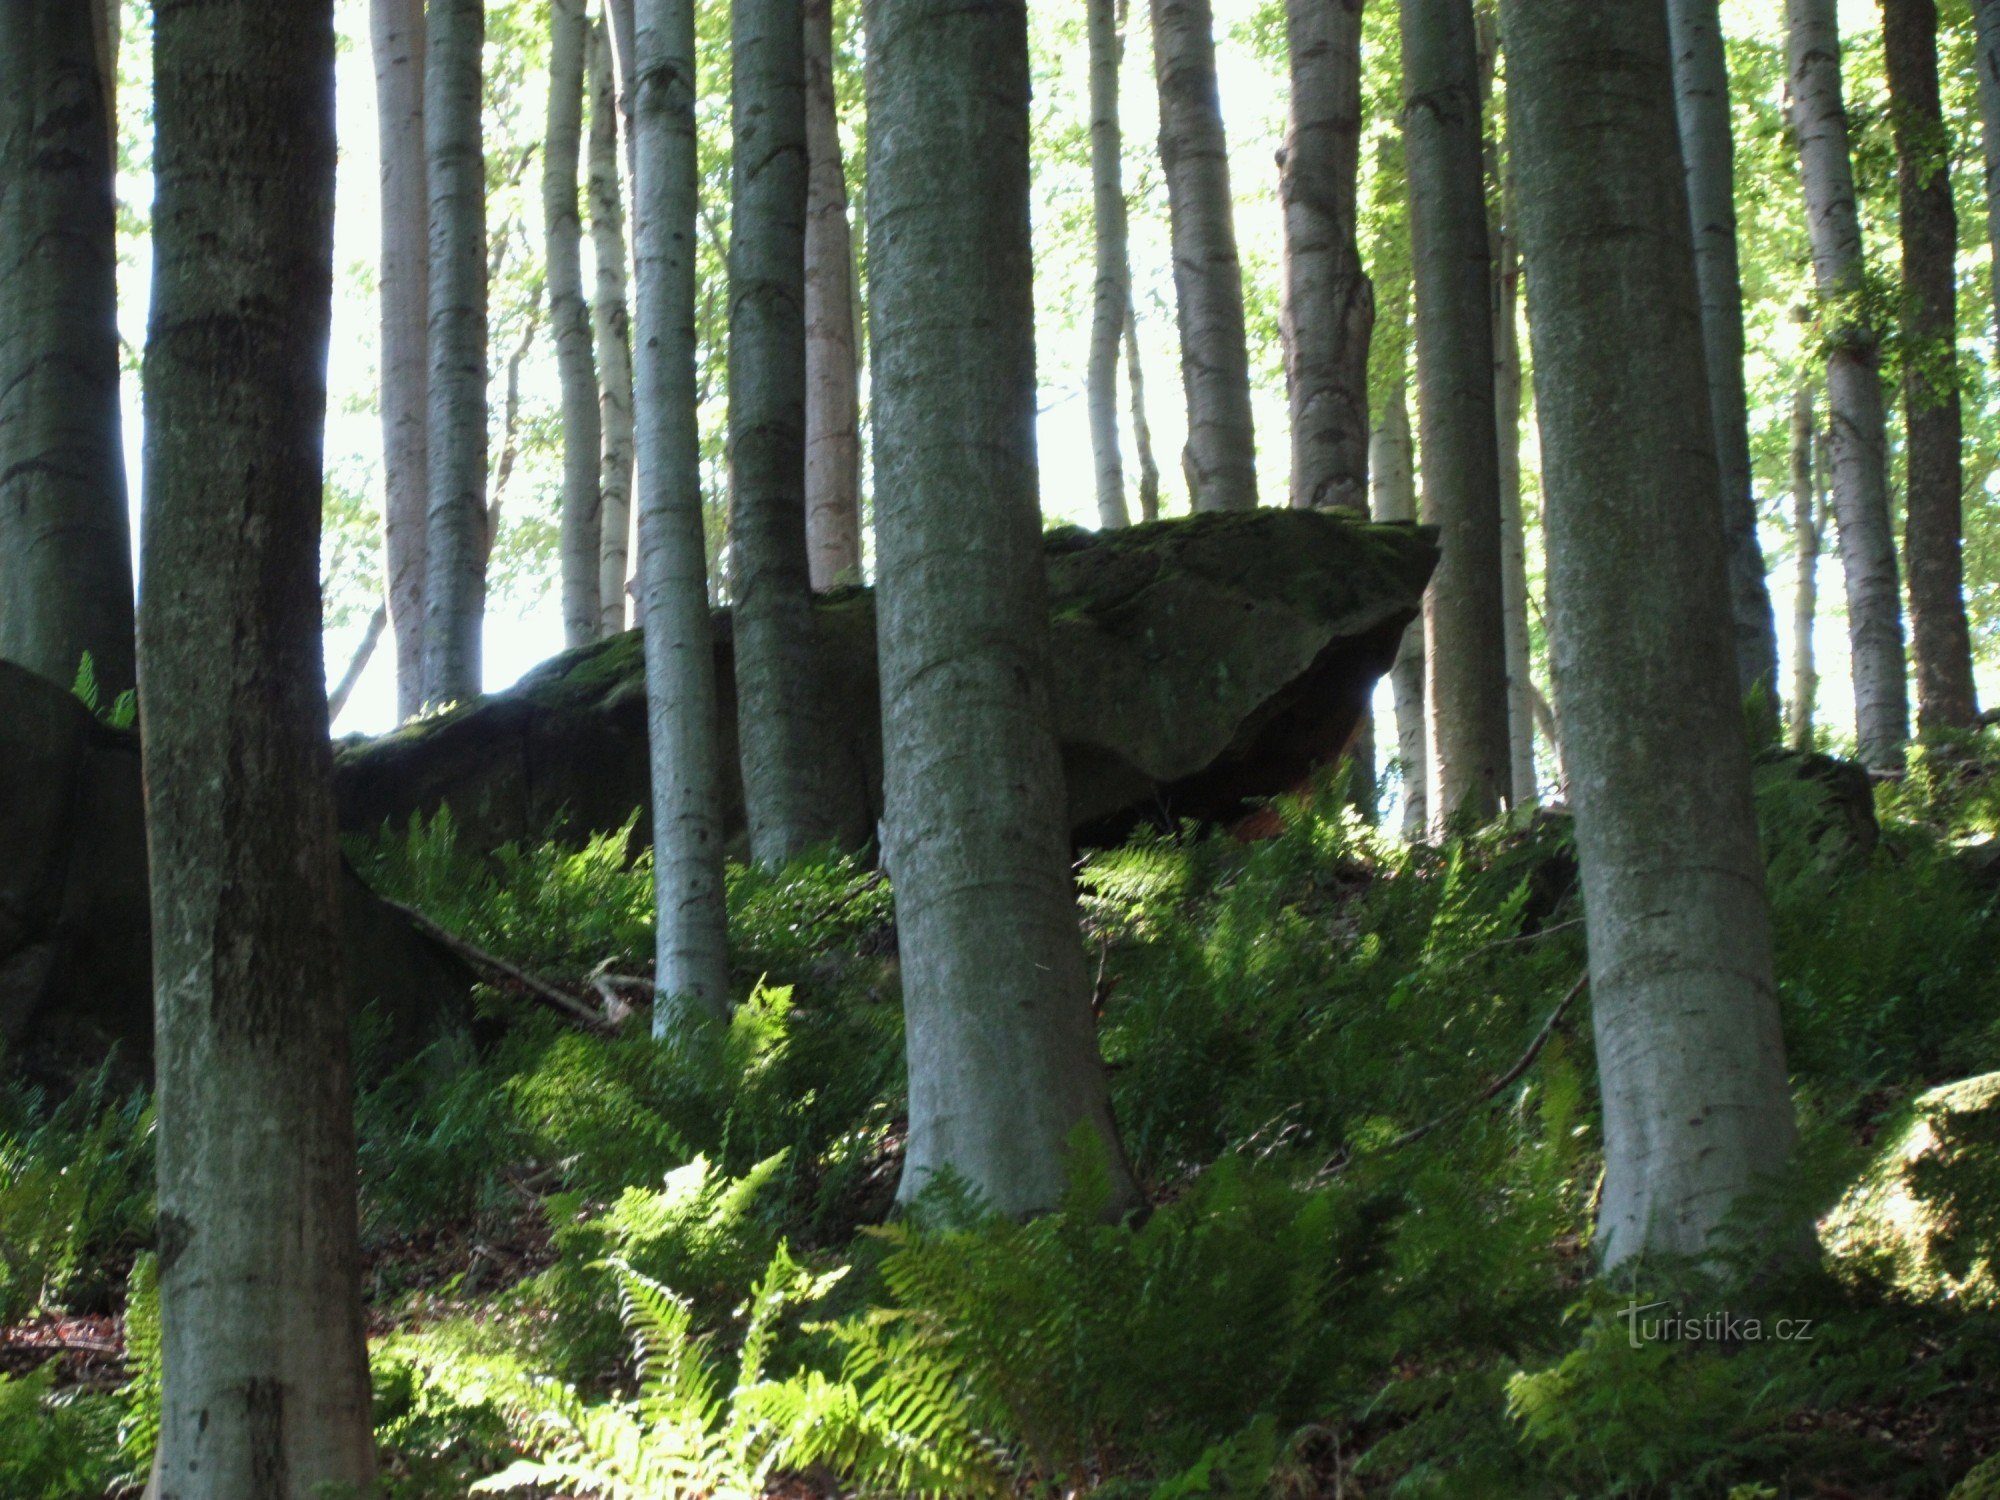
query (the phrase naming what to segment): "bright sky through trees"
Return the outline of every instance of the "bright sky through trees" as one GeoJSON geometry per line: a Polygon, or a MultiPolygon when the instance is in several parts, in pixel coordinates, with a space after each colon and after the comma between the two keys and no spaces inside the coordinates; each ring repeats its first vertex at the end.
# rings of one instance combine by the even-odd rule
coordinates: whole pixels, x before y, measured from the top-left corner
{"type": "MultiPolygon", "coordinates": [[[[379,243],[376,121],[365,0],[340,0],[339,117],[340,153],[327,456],[329,486],[326,551],[328,673],[339,675],[379,594],[380,427],[375,405],[377,321],[372,267],[379,243]]],[[[1090,196],[1085,145],[1087,75],[1081,8],[1031,6],[1034,27],[1039,424],[1043,508],[1049,520],[1092,524],[1094,511],[1083,383],[1090,308],[1090,196]]],[[[1262,494],[1282,496],[1287,463],[1285,399],[1276,328],[1280,224],[1274,151],[1283,131],[1285,93],[1278,7],[1249,0],[1216,0],[1218,62],[1246,287],[1262,494]]],[[[505,496],[486,627],[486,687],[498,689],[562,646],[552,555],[560,466],[556,361],[544,326],[521,365],[521,455],[505,496]]],[[[1143,6],[1133,7],[1121,88],[1134,277],[1151,425],[1167,515],[1187,507],[1178,458],[1186,427],[1180,397],[1163,187],[1156,153],[1157,111],[1143,6]]],[[[511,47],[507,70],[518,79],[498,119],[489,107],[493,224],[518,214],[522,240],[499,280],[539,278],[538,166],[513,172],[503,143],[540,143],[546,94],[542,49],[498,26],[488,52],[511,47]]],[[[122,60],[126,167],[119,182],[127,231],[139,230],[151,190],[146,104],[150,37],[140,9],[128,5],[122,60]]],[[[1799,331],[1750,287],[1748,368],[1753,432],[1782,431],[1799,331]]],[[[1836,734],[1852,733],[1840,573],[1830,539],[1822,559],[1817,637],[1821,720],[1836,734]]],[[[1790,653],[1791,547],[1783,532],[1783,453],[1758,456],[1756,478],[1782,653],[1790,653]]],[[[392,653],[383,648],[364,674],[336,730],[378,732],[394,723],[392,653]]],[[[121,269],[121,328],[131,349],[143,344],[150,254],[137,232],[127,232],[121,269]]],[[[1725,23],[1733,37],[1782,42],[1781,0],[1724,0],[1725,23]]],[[[503,326],[496,280],[491,403],[498,428],[518,323],[503,326]]],[[[1873,0],[1842,0],[1843,33],[1876,50],[1879,19],[1873,0]]],[[[1763,220],[1797,220],[1796,205],[1742,202],[1745,244],[1763,232],[1763,220]]],[[[127,446],[136,507],[140,429],[135,372],[127,382],[127,446]]],[[[1531,519],[1539,509],[1535,428],[1523,425],[1523,470],[1531,519]]],[[[1962,318],[1962,335],[1993,364],[1989,326],[1962,318]]],[[[726,98],[701,119],[719,148],[727,128],[726,98]]],[[[1894,255],[1884,225],[1869,223],[1871,257],[1894,255]]],[[[717,380],[703,424],[719,433],[725,412],[717,380]]],[[[1982,672],[1982,696],[1996,697],[2000,676],[1982,672]]],[[[718,465],[710,469],[710,508],[720,504],[718,465]]],[[[1393,119],[1370,120],[1371,135],[1394,130],[1393,119]]]]}

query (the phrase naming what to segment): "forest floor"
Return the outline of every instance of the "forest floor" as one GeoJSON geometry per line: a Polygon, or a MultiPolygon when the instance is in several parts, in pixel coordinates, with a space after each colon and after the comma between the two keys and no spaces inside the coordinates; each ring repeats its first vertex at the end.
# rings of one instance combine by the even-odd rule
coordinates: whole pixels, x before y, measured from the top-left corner
{"type": "MultiPolygon", "coordinates": [[[[584,1034],[505,986],[482,993],[479,1018],[412,1051],[388,1018],[366,1017],[356,1035],[365,1277],[386,1495],[413,1500],[508,1484],[533,1495],[977,1494],[1342,1497],[1977,1497],[2000,1456],[2000,1090],[1962,1082],[2000,1072],[2000,889],[1979,856],[2000,825],[2000,764],[1959,756],[1876,792],[1877,827],[1796,763],[1764,777],[1760,792],[1786,1031],[1803,1139],[1796,1173],[1741,1225],[1742,1264],[1759,1275],[1652,1264],[1612,1285],[1594,1277],[1588,1239],[1601,1168],[1580,915],[1566,819],[1544,814],[1429,847],[1386,840],[1342,810],[1335,789],[1279,807],[1282,834],[1253,844],[1192,829],[1145,834],[1078,867],[1118,1123],[1152,1207],[1131,1225],[1104,1223],[1096,1163],[1080,1146],[1072,1202],[1028,1225],[992,1220],[960,1183],[893,1210],[904,1120],[892,899],[882,878],[845,859],[731,874],[732,944],[745,1003],[710,1049],[661,1049],[637,1015],[615,1036],[584,1034]],[[1820,1260],[1773,1275],[1756,1250],[1803,1221],[1818,1226],[1820,1260]]],[[[108,1495],[143,1469],[158,1386],[149,1240],[150,1109],[94,1080],[61,1103],[13,1089],[0,1112],[0,1496],[108,1495]]],[[[614,836],[580,849],[466,850],[445,819],[350,851],[371,882],[478,946],[591,999],[593,970],[641,971],[650,945],[650,871],[614,836]]]]}

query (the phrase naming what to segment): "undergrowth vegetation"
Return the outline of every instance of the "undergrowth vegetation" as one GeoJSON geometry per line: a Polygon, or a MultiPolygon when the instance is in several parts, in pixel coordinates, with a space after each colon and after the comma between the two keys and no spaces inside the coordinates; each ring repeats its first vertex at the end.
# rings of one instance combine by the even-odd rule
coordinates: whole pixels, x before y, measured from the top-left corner
{"type": "MultiPolygon", "coordinates": [[[[362,1192],[385,1493],[410,1500],[469,1493],[756,1496],[787,1475],[795,1493],[1221,1496],[1940,1496],[2000,1443],[2000,1301],[1974,1276],[1943,1297],[1900,1276],[1894,1256],[1828,1251],[1749,1284],[1655,1263],[1608,1284],[1593,1277],[1588,1242],[1600,1161],[1579,899],[1566,820],[1548,813],[1432,847],[1404,847],[1361,826],[1332,787],[1283,807],[1283,834],[1254,844],[1191,829],[1146,832],[1078,867],[1103,1048],[1123,1136],[1152,1207],[1130,1223],[1107,1223],[1103,1167],[1079,1141],[1063,1209],[1024,1224],[998,1219],[948,1177],[897,1210],[903,1049],[892,909],[886,882],[854,860],[820,857],[780,873],[732,870],[729,900],[741,1006],[713,1048],[661,1049],[637,1019],[614,1037],[587,1035],[500,989],[413,1051],[384,1016],[358,1023],[362,1192]]],[[[1744,1234],[1795,1234],[1847,1201],[1939,1084],[2000,1069],[2000,885],[1979,855],[2000,814],[1994,762],[1961,752],[1880,793],[1881,838],[1829,779],[1784,773],[1761,787],[1786,1029],[1806,1140],[1798,1179],[1744,1234]]],[[[157,1328],[145,1242],[150,1113],[98,1080],[58,1104],[16,1091],[0,1099],[0,1304],[9,1322],[114,1303],[130,1269],[129,1370],[116,1388],[57,1378],[55,1363],[0,1378],[0,1494],[95,1495],[144,1470],[157,1413],[157,1328]]],[[[512,963],[587,996],[597,974],[643,974],[650,947],[650,867],[625,830],[585,846],[472,853],[444,816],[350,851],[371,884],[512,963]]]]}

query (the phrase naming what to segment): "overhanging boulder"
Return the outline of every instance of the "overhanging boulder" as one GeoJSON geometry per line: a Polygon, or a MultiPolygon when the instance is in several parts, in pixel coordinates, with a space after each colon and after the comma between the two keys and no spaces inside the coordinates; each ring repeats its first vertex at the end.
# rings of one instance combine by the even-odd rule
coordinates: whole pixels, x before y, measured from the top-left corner
{"type": "MultiPolygon", "coordinates": [[[[1145,819],[1234,817],[1252,800],[1294,789],[1343,749],[1419,604],[1437,554],[1428,531],[1316,512],[1271,509],[1155,523],[1101,536],[1068,528],[1048,535],[1052,697],[1067,778],[1072,828],[1084,842],[1114,838],[1145,819]]],[[[370,833],[449,804],[464,840],[474,847],[616,829],[648,802],[643,659],[637,631],[555,657],[503,692],[379,738],[346,742],[336,761],[342,829],[370,833]]],[[[819,600],[822,676],[834,709],[821,761],[833,770],[850,843],[865,844],[881,808],[881,751],[873,601],[869,590],[848,589],[819,600]]],[[[734,838],[744,825],[736,756],[732,645],[726,614],[717,614],[716,662],[725,744],[727,824],[734,838]]]]}
{"type": "MultiPolygon", "coordinates": [[[[1072,531],[1050,535],[1053,687],[1074,825],[1082,838],[1110,838],[1145,817],[1232,817],[1248,800],[1293,788],[1347,744],[1373,682],[1390,664],[1435,560],[1427,533],[1309,513],[1272,510],[1143,526],[1102,540],[1072,531]]],[[[63,687],[0,661],[0,1042],[14,1062],[59,1079],[96,1064],[119,1042],[132,1072],[146,1065],[151,1015],[149,891],[137,736],[102,725],[63,687]]],[[[647,799],[643,664],[637,635],[630,633],[545,663],[515,688],[376,740],[346,744],[337,758],[337,788],[343,827],[368,832],[450,804],[467,847],[621,827],[647,799]]],[[[466,1002],[471,973],[349,873],[342,884],[352,999],[375,1002],[414,1039],[439,1011],[466,1002]]],[[[824,753],[845,778],[857,846],[872,834],[881,792],[872,597],[852,589],[820,601],[825,677],[839,711],[824,753]]],[[[729,767],[736,765],[727,616],[717,645],[729,767]]],[[[731,827],[741,829],[741,796],[731,777],[731,827]]]]}

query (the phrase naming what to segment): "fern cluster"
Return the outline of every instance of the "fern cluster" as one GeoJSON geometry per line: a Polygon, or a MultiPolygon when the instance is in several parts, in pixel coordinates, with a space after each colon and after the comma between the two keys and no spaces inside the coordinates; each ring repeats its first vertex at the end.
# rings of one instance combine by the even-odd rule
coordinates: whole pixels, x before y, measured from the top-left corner
{"type": "Polygon", "coordinates": [[[111,1090],[109,1062],[52,1106],[39,1090],[18,1086],[0,1092],[0,1328],[18,1321],[74,1289],[78,1280],[102,1280],[112,1260],[135,1245],[149,1229],[152,1209],[152,1108],[142,1096],[116,1097],[111,1090]]]}

